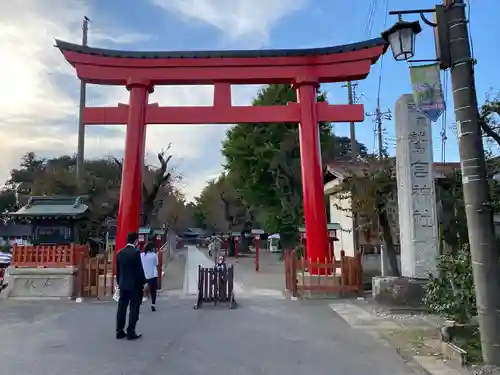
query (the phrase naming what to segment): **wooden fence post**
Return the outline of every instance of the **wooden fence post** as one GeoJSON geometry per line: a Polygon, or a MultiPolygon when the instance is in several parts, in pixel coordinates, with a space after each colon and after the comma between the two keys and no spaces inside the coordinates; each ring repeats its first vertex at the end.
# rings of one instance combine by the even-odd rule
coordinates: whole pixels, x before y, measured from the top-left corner
{"type": "Polygon", "coordinates": [[[292,289],[291,291],[292,297],[297,298],[298,293],[297,288],[298,279],[297,281],[296,262],[297,262],[296,257],[296,252],[294,249],[291,254],[291,273],[292,285],[292,289]]]}

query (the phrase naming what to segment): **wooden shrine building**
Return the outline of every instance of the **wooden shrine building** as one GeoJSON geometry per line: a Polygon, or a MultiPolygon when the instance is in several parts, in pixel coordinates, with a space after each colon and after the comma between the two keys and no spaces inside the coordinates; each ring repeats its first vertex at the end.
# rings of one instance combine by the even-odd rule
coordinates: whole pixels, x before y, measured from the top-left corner
{"type": "Polygon", "coordinates": [[[39,197],[31,197],[26,205],[17,211],[9,214],[17,222],[29,223],[31,227],[31,243],[34,245],[53,245],[76,244],[80,244],[80,229],[82,222],[88,218],[89,207],[83,203],[82,197],[52,196],[43,196],[39,197]]]}

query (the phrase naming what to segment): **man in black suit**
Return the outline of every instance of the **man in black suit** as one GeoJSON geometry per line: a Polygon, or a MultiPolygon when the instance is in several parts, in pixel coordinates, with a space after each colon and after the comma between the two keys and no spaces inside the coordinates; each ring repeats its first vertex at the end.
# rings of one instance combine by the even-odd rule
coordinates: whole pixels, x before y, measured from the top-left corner
{"type": "Polygon", "coordinates": [[[120,250],[116,258],[116,278],[119,289],[119,297],[117,313],[116,330],[116,338],[121,339],[126,337],[129,340],[135,340],[143,336],[136,333],[136,325],[139,318],[140,304],[141,306],[143,295],[143,288],[146,283],[146,280],[140,256],[140,252],[137,248],[138,236],[137,232],[130,232],[127,237],[127,243],[126,247],[120,250]],[[129,319],[127,332],[124,331],[127,311],[129,306],[129,319]]]}

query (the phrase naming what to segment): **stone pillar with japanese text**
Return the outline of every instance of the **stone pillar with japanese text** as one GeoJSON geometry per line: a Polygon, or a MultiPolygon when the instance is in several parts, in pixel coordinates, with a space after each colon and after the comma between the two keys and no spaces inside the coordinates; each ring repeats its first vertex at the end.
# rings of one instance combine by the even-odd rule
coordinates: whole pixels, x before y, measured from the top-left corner
{"type": "Polygon", "coordinates": [[[431,121],[423,114],[418,111],[414,102],[413,96],[408,94],[400,97],[396,103],[395,110],[395,121],[397,142],[396,153],[397,174],[400,241],[401,249],[401,272],[402,276],[414,278],[427,278],[429,273],[436,273],[436,259],[439,253],[438,236],[438,228],[435,185],[433,170],[433,158],[431,121]]]}

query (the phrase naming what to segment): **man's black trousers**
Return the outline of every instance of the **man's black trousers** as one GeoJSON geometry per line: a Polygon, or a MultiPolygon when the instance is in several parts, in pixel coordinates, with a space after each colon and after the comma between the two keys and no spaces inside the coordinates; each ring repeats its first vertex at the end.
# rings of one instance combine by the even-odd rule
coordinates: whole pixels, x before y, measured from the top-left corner
{"type": "Polygon", "coordinates": [[[118,303],[116,329],[117,332],[123,331],[125,327],[126,319],[127,308],[129,307],[129,315],[127,333],[131,334],[135,332],[137,322],[139,318],[140,306],[142,302],[143,294],[143,288],[139,288],[135,290],[120,290],[120,295],[118,303]]]}

